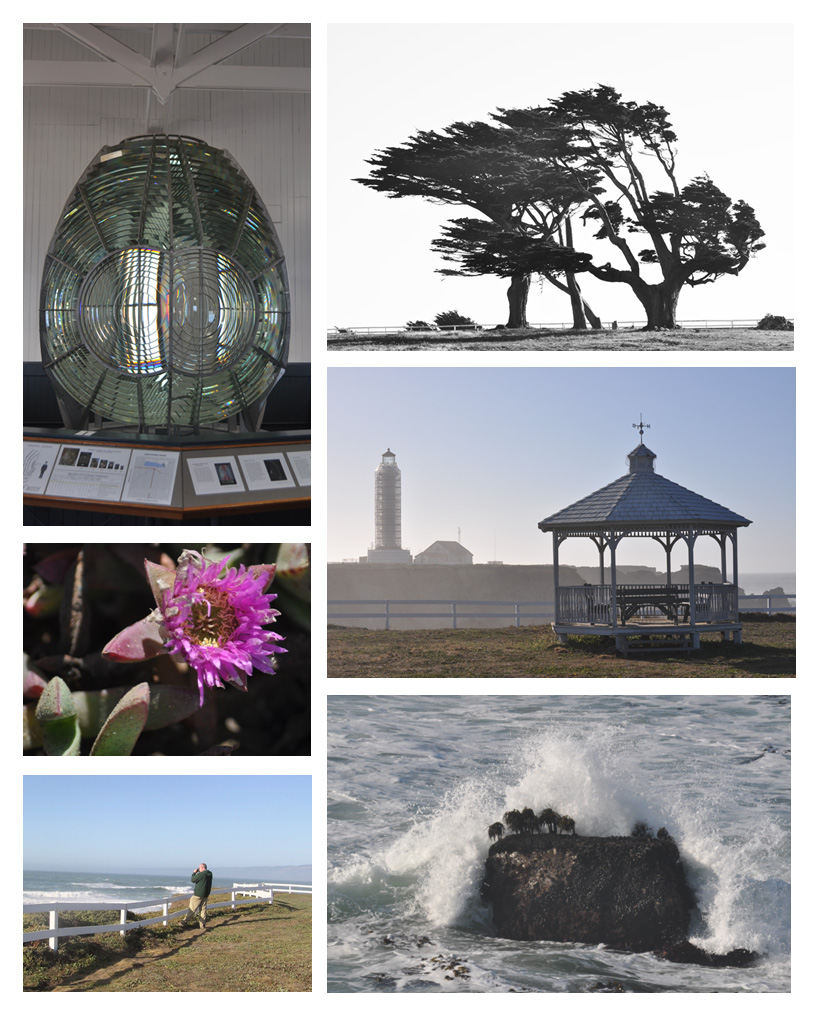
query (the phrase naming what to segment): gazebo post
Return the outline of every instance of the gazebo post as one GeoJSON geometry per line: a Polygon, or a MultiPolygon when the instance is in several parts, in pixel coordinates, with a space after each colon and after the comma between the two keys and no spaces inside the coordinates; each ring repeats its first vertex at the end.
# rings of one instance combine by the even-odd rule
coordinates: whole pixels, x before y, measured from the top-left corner
{"type": "Polygon", "coordinates": [[[696,622],[696,607],[695,588],[694,565],[694,547],[696,536],[695,531],[689,530],[686,538],[688,549],[689,592],[689,616],[691,627],[695,626],[696,622]]]}
{"type": "MultiPolygon", "coordinates": [[[[733,583],[734,589],[736,618],[738,619],[739,598],[738,585],[738,566],[737,543],[737,530],[733,529],[732,538],[733,544],[732,555],[733,565],[732,563],[733,583]]],[[[742,640],[742,630],[740,626],[738,629],[733,632],[733,640],[735,644],[741,644],[742,640]]]]}
{"type": "Polygon", "coordinates": [[[618,542],[618,538],[616,534],[611,534],[608,540],[610,551],[611,581],[611,617],[613,629],[617,627],[617,586],[616,563],[616,547],[618,542]]]}
{"type": "Polygon", "coordinates": [[[559,586],[559,545],[557,532],[553,532],[553,560],[554,582],[555,608],[555,624],[559,623],[560,619],[558,590],[559,586]]]}

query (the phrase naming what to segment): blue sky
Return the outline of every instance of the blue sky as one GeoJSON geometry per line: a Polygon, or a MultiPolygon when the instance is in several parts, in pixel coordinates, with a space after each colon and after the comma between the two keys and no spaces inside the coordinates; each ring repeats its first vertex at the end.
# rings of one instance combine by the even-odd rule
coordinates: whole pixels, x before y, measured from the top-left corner
{"type": "Polygon", "coordinates": [[[202,860],[212,868],[311,864],[311,778],[307,776],[25,776],[24,781],[24,865],[25,869],[64,871],[136,872],[147,869],[191,871],[202,860]]]}
{"type": "MultiPolygon", "coordinates": [[[[628,472],[627,454],[640,442],[634,422],[649,423],[643,440],[656,455],[656,472],[752,520],[753,524],[739,534],[739,572],[795,571],[795,374],[792,368],[720,367],[509,367],[399,367],[331,367],[328,372],[329,465],[328,560],[336,561],[364,555],[374,538],[374,471],[390,447],[402,472],[402,544],[416,554],[436,540],[458,540],[474,554],[476,563],[499,559],[508,564],[552,563],[551,537],[538,531],[537,522],[628,472]]],[[[664,566],[664,555],[654,540],[627,540],[621,563],[664,566]]],[[[590,540],[568,540],[561,552],[562,564],[596,564],[596,551],[590,540]]],[[[718,565],[718,549],[711,539],[697,544],[697,562],[718,565]]]]}
{"type": "MultiPolygon", "coordinates": [[[[628,100],[659,103],[668,110],[679,139],[677,170],[680,186],[705,172],[732,200],[743,199],[754,207],[768,246],[737,276],[682,291],[678,318],[759,318],[768,312],[794,317],[788,267],[793,227],[786,187],[778,187],[778,162],[770,153],[789,152],[793,127],[792,25],[738,23],[740,8],[682,11],[650,5],[641,9],[643,24],[627,7],[617,24],[607,6],[593,15],[597,23],[570,24],[587,12],[570,8],[562,18],[546,4],[544,24],[407,24],[399,11],[398,24],[331,24],[328,34],[328,326],[402,325],[409,319],[431,320],[440,311],[454,309],[486,325],[506,321],[506,281],[494,278],[455,279],[435,274],[445,264],[429,247],[449,219],[478,214],[464,207],[433,204],[417,196],[394,200],[352,181],[370,173],[365,160],[384,147],[401,145],[418,130],[441,130],[455,121],[487,120],[495,109],[541,105],[565,92],[610,84],[628,100]]],[[[583,274],[580,282],[590,303],[604,321],[642,319],[643,310],[628,286],[604,283],[583,274]]],[[[528,319],[540,323],[570,320],[568,298],[548,286],[531,288],[528,319]]],[[[602,264],[617,257],[612,247],[576,233],[576,241],[602,264]]],[[[666,177],[653,173],[647,179],[650,189],[666,189],[666,177]]],[[[641,168],[648,174],[654,161],[643,158],[641,168]]]]}

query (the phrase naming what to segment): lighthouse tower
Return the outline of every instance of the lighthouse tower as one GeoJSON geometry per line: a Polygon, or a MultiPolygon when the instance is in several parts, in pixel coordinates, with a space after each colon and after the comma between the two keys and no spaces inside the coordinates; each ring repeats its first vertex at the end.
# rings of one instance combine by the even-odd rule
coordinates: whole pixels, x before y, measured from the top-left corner
{"type": "Polygon", "coordinates": [[[410,552],[401,548],[401,472],[396,463],[395,454],[388,448],[375,472],[375,541],[367,556],[367,563],[411,563],[410,552]]]}

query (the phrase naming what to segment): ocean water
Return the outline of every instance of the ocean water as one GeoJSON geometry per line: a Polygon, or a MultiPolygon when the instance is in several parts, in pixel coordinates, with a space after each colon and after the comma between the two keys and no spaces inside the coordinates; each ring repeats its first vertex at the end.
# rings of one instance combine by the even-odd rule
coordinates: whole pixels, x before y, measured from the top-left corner
{"type": "Polygon", "coordinates": [[[746,594],[760,595],[769,590],[780,587],[787,593],[796,593],[796,573],[752,573],[739,571],[738,584],[746,594]]]}
{"type": "Polygon", "coordinates": [[[77,909],[81,909],[82,903],[98,903],[109,902],[116,904],[153,900],[176,894],[187,896],[192,894],[193,887],[186,877],[179,874],[155,875],[58,872],[42,871],[24,871],[23,894],[23,904],[30,904],[52,902],[77,904],[77,909]]]}
{"type": "Polygon", "coordinates": [[[609,990],[614,981],[630,992],[789,992],[790,984],[790,699],[786,696],[329,696],[328,722],[328,991],[335,992],[586,992],[609,990]],[[576,943],[518,942],[495,937],[479,889],[488,848],[487,826],[508,810],[528,805],[538,812],[548,805],[575,818],[578,834],[626,835],[636,820],[667,829],[676,840],[699,905],[690,940],[714,953],[745,947],[763,956],[755,967],[712,969],[576,943]]]}

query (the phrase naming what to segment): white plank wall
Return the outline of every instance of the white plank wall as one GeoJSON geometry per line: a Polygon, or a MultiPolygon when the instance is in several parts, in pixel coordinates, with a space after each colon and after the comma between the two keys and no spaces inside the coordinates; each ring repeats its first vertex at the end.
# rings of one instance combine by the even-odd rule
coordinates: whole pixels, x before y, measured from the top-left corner
{"type": "MultiPolygon", "coordinates": [[[[292,302],[292,336],[289,361],[310,363],[310,96],[301,94],[180,89],[173,93],[166,132],[193,135],[230,152],[260,193],[275,223],[286,259],[292,302]]],[[[75,183],[101,147],[146,132],[147,90],[142,88],[26,87],[24,95],[24,360],[40,360],[38,305],[44,258],[60,213],[75,183]]],[[[55,33],[38,31],[26,34],[26,55],[38,59],[92,59],[90,52],[55,33]]],[[[255,63],[308,65],[308,45],[299,39],[284,43],[265,40],[257,45],[268,59],[257,58],[258,49],[248,49],[243,58],[255,63]]]]}

